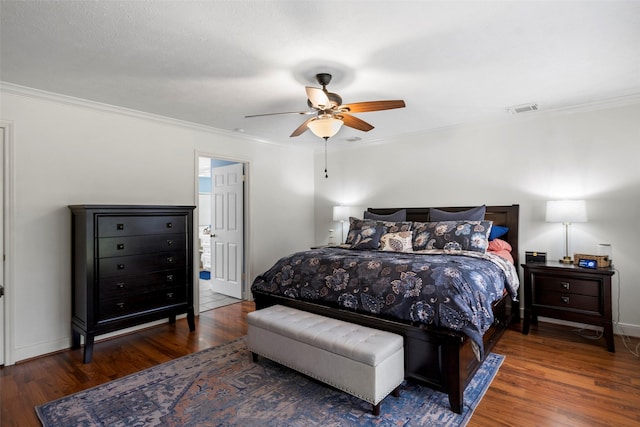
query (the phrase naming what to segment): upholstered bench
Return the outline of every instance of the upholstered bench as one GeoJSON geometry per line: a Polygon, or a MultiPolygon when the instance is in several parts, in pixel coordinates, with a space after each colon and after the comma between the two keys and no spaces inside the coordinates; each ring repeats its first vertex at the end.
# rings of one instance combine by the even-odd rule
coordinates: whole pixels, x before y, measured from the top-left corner
{"type": "Polygon", "coordinates": [[[247,344],[256,362],[258,354],[373,404],[373,415],[379,415],[381,401],[390,393],[399,397],[399,387],[404,378],[404,358],[403,339],[400,335],[361,326],[279,305],[248,313],[248,327],[247,344]]]}

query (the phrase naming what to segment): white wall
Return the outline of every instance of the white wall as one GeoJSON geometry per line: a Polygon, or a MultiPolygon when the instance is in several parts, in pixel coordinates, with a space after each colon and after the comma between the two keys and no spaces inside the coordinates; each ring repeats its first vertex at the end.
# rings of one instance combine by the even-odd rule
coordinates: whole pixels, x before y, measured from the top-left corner
{"type": "Polygon", "coordinates": [[[196,205],[196,189],[195,152],[202,152],[249,162],[250,256],[249,281],[272,265],[280,256],[313,244],[313,154],[309,151],[282,145],[253,142],[240,135],[142,117],[68,102],[60,102],[57,97],[33,97],[13,92],[3,92],[1,118],[12,122],[14,130],[14,158],[12,164],[15,205],[9,207],[15,218],[12,231],[14,247],[9,259],[13,273],[13,283],[7,283],[7,303],[11,305],[10,356],[15,361],[70,347],[70,214],[67,204],[161,204],[196,205]]]}
{"type": "MultiPolygon", "coordinates": [[[[520,256],[523,261],[525,250],[547,251],[550,259],[557,259],[564,255],[564,234],[562,225],[544,222],[545,201],[564,198],[587,199],[589,223],[572,224],[570,253],[597,253],[597,243],[611,243],[613,250],[612,258],[618,273],[613,278],[613,312],[615,321],[620,297],[620,322],[627,333],[640,336],[640,264],[636,259],[640,232],[640,103],[604,106],[553,112],[542,111],[510,117],[499,123],[451,128],[372,145],[360,144],[353,148],[329,152],[330,178],[316,178],[315,206],[316,212],[316,244],[326,242],[329,227],[339,229],[339,224],[331,222],[331,206],[338,204],[374,207],[470,206],[484,204],[520,204],[520,256]]],[[[316,177],[321,176],[324,165],[324,154],[317,153],[315,159],[316,177]]]]}

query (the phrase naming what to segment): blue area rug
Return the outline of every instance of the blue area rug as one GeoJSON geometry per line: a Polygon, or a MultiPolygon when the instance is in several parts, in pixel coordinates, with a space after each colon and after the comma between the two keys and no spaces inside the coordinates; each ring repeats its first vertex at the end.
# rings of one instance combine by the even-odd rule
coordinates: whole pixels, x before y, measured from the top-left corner
{"type": "Polygon", "coordinates": [[[347,394],[331,388],[263,358],[254,364],[243,338],[223,345],[198,352],[87,390],[35,407],[43,426],[325,426],[462,426],[466,425],[504,360],[504,356],[490,354],[464,392],[464,409],[461,415],[451,412],[446,395],[411,382],[405,382],[399,399],[389,395],[382,403],[380,416],[376,417],[371,414],[371,405],[347,394]]]}

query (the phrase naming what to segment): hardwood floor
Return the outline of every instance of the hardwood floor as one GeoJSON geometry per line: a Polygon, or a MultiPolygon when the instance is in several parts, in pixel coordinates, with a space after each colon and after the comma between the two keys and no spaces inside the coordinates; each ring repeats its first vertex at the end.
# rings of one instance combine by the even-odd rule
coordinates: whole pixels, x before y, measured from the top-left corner
{"type": "MultiPolygon", "coordinates": [[[[616,354],[607,352],[603,340],[592,341],[580,337],[567,327],[542,323],[532,328],[529,335],[523,337],[517,325],[507,331],[493,351],[507,356],[491,386],[472,417],[469,426],[640,426],[640,360],[626,351],[620,338],[616,336],[616,354]]],[[[34,406],[138,371],[199,350],[227,342],[246,334],[246,313],[255,309],[252,303],[242,302],[203,313],[197,318],[196,333],[189,333],[185,318],[172,325],[162,325],[131,334],[96,343],[91,364],[82,364],[82,350],[69,350],[0,369],[0,426],[40,426],[34,406]]]]}

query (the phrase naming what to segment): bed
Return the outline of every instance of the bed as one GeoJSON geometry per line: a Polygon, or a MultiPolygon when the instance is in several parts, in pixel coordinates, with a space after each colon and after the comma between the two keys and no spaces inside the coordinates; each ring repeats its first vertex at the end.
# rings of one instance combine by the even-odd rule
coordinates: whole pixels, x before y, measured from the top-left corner
{"type": "Polygon", "coordinates": [[[437,224],[429,217],[449,212],[453,216],[478,209],[466,207],[440,208],[368,208],[369,215],[378,218],[376,232],[362,232],[357,221],[352,221],[348,238],[349,246],[318,248],[284,257],[253,281],[252,290],[257,309],[279,304],[350,322],[403,335],[405,350],[405,377],[448,394],[451,410],[462,413],[464,389],[511,321],[518,313],[517,289],[518,241],[518,205],[483,207],[483,220],[469,221],[460,219],[437,224]],[[490,236],[490,229],[502,231],[497,240],[507,248],[513,263],[493,254],[484,255],[490,236]],[[443,242],[416,240],[426,228],[434,237],[443,226],[449,227],[443,242]],[[385,237],[406,237],[409,230],[412,241],[404,241],[406,253],[396,239],[394,249],[389,252],[389,241],[385,237]],[[404,221],[386,220],[400,211],[407,212],[404,221]],[[433,275],[439,283],[428,281],[433,275]],[[443,303],[446,299],[454,308],[443,303]],[[462,308],[462,302],[471,306],[462,308]]]}

